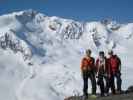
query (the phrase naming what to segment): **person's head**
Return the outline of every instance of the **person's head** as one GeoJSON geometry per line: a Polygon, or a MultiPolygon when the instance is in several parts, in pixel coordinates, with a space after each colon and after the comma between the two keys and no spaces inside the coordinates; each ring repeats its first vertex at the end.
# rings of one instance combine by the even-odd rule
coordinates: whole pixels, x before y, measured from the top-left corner
{"type": "Polygon", "coordinates": [[[114,50],[109,50],[108,52],[109,56],[112,56],[114,54],[113,51],[114,50]]]}
{"type": "Polygon", "coordinates": [[[86,50],[86,54],[89,58],[91,55],[91,50],[89,49],[86,50]]]}
{"type": "Polygon", "coordinates": [[[105,54],[104,55],[104,51],[100,51],[99,53],[99,57],[102,58],[104,58],[105,54]]]}

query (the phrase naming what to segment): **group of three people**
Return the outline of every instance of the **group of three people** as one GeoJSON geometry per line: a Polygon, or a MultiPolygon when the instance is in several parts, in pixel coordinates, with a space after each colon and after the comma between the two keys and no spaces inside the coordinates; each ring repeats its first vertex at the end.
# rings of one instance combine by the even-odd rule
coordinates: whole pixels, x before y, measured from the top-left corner
{"type": "Polygon", "coordinates": [[[85,97],[88,97],[88,79],[92,80],[91,81],[92,89],[92,95],[96,95],[97,85],[97,83],[100,88],[101,96],[105,96],[109,95],[109,90],[111,87],[112,94],[121,93],[121,86],[122,82],[121,77],[121,62],[120,58],[116,55],[115,56],[112,50],[111,50],[108,52],[109,56],[109,58],[106,57],[103,51],[101,51],[99,52],[99,56],[95,62],[95,60],[91,55],[91,50],[90,49],[86,50],[86,56],[84,57],[83,58],[81,62],[81,70],[83,78],[83,93],[85,97]],[[116,90],[115,83],[115,77],[117,80],[117,88],[116,90]]]}

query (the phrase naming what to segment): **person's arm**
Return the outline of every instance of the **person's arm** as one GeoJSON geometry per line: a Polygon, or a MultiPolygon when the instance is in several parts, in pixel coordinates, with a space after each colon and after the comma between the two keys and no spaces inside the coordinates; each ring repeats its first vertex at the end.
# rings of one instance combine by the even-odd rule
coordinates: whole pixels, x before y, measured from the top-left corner
{"type": "Polygon", "coordinates": [[[80,68],[82,73],[83,69],[83,65],[84,57],[81,61],[80,68]]]}
{"type": "Polygon", "coordinates": [[[121,60],[118,56],[119,66],[119,71],[121,71],[121,60]]]}
{"type": "Polygon", "coordinates": [[[93,69],[94,72],[96,72],[95,60],[92,56],[91,60],[92,58],[92,62],[91,65],[93,69]]]}
{"type": "Polygon", "coordinates": [[[95,64],[96,68],[96,77],[98,77],[99,73],[99,63],[98,65],[99,61],[97,58],[96,62],[96,66],[95,64]]]}
{"type": "Polygon", "coordinates": [[[107,66],[106,64],[107,68],[107,74],[110,79],[111,76],[111,66],[110,61],[111,60],[107,59],[107,66]]]}
{"type": "Polygon", "coordinates": [[[104,69],[104,73],[106,73],[106,57],[104,61],[104,67],[103,65],[104,69]]]}
{"type": "Polygon", "coordinates": [[[80,65],[81,72],[85,71],[86,69],[85,65],[84,67],[84,62],[86,59],[87,58],[83,58],[81,61],[81,67],[80,65]]]}

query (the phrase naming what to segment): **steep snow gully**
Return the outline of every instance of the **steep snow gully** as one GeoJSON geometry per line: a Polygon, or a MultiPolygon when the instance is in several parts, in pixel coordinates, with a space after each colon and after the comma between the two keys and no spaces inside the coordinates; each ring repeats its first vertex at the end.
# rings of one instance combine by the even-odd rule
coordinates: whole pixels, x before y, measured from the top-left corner
{"type": "Polygon", "coordinates": [[[62,100],[67,97],[77,94],[82,95],[82,80],[79,67],[81,58],[84,56],[84,51],[88,48],[92,49],[94,57],[97,57],[98,51],[103,50],[107,53],[108,49],[112,49],[122,58],[122,73],[123,83],[122,88],[125,89],[129,86],[133,84],[132,75],[133,69],[132,64],[133,66],[133,46],[133,23],[121,24],[111,20],[96,21],[90,22],[80,22],[68,19],[65,19],[54,16],[50,17],[36,11],[30,10],[24,10],[26,11],[14,12],[9,14],[1,15],[0,18],[0,100],[62,100]]]}

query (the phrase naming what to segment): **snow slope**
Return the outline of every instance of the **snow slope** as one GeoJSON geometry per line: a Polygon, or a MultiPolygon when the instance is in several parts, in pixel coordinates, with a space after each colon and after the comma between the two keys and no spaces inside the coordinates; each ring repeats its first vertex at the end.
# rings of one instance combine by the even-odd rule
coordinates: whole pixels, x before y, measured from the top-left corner
{"type": "MultiPolygon", "coordinates": [[[[23,11],[17,12],[0,16],[0,63],[0,99],[3,100],[62,100],[66,97],[74,95],[82,94],[82,80],[80,70],[80,59],[84,56],[84,52],[87,48],[91,48],[93,51],[93,56],[97,58],[98,51],[103,50],[107,53],[107,50],[112,49],[121,57],[122,61],[122,67],[123,89],[124,89],[133,84],[132,78],[132,74],[133,68],[132,69],[133,59],[133,52],[132,54],[133,46],[133,23],[124,24],[120,24],[115,21],[107,20],[96,22],[88,22],[84,23],[68,19],[65,19],[54,16],[53,17],[49,17],[41,13],[31,10],[27,10],[23,11]]],[[[90,86],[89,92],[91,88],[90,86]]]]}

